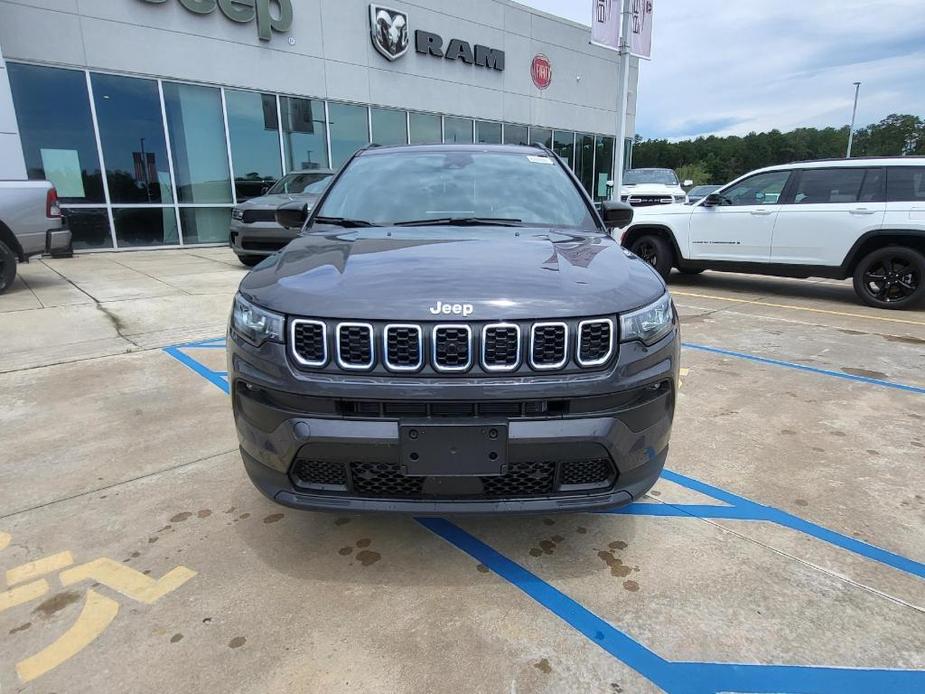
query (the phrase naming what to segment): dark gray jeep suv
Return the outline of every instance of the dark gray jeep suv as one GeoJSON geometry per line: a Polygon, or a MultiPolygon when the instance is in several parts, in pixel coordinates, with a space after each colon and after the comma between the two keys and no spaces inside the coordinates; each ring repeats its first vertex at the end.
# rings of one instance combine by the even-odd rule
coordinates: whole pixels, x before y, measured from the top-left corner
{"type": "MultiPolygon", "coordinates": [[[[241,283],[229,327],[228,356],[234,415],[245,467],[255,485],[270,498],[289,507],[345,511],[407,511],[421,514],[572,511],[618,507],[640,497],[655,483],[665,463],[675,403],[679,353],[679,329],[672,301],[659,274],[608,236],[607,225],[627,224],[633,211],[621,203],[604,203],[603,221],[571,172],[551,151],[538,146],[430,145],[369,148],[359,151],[335,177],[307,219],[301,235],[281,252],[260,263],[241,283]]],[[[302,215],[305,209],[282,207],[279,217],[302,215]]]]}

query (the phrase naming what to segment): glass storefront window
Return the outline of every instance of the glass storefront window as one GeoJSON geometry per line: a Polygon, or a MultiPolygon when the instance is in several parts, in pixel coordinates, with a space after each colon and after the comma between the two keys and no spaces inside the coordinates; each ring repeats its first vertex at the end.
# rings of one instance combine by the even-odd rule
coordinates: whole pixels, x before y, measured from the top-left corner
{"type": "Polygon", "coordinates": [[[74,250],[113,248],[112,237],[110,231],[109,218],[106,208],[64,208],[63,213],[69,229],[71,230],[74,250]]]}
{"type": "Polygon", "coordinates": [[[446,116],[444,119],[444,128],[445,142],[452,143],[473,143],[473,121],[469,119],[446,116]]]}
{"type": "Polygon", "coordinates": [[[118,247],[133,247],[175,245],[179,242],[175,211],[173,207],[139,207],[135,208],[113,208],[113,215],[118,247]]]}
{"type": "Polygon", "coordinates": [[[231,208],[204,208],[200,207],[188,208],[181,207],[179,211],[184,245],[210,243],[228,242],[229,236],[229,227],[231,219],[231,208]]]}
{"type": "Polygon", "coordinates": [[[502,142],[502,132],[501,123],[484,121],[476,121],[476,141],[479,143],[489,143],[494,144],[502,142]]]}
{"type": "Polygon", "coordinates": [[[372,142],[381,145],[407,144],[407,112],[390,109],[371,108],[372,142]]]}
{"type": "Polygon", "coordinates": [[[357,150],[369,144],[369,134],[367,118],[367,107],[329,102],[329,122],[332,156],[332,167],[337,168],[357,150]]]}
{"type": "Polygon", "coordinates": [[[325,128],[325,113],[323,101],[285,97],[281,97],[280,104],[288,171],[296,171],[321,168],[328,168],[328,155],[325,128]]]}
{"type": "Polygon", "coordinates": [[[554,131],[553,150],[565,161],[567,165],[571,167],[573,163],[573,159],[575,134],[571,132],[561,131],[554,131]]]}
{"type": "Polygon", "coordinates": [[[54,183],[62,202],[82,203],[105,202],[100,168],[90,109],[85,73],[80,71],[7,63],[7,67],[24,154],[28,178],[38,180],[47,179],[54,183]]]}
{"type": "Polygon", "coordinates": [[[442,138],[441,133],[441,125],[440,116],[430,114],[416,113],[410,113],[410,131],[412,144],[427,144],[440,143],[442,138]]]}
{"type": "Polygon", "coordinates": [[[504,124],[504,144],[524,145],[528,145],[529,143],[527,126],[520,125],[504,124]]]}
{"type": "Polygon", "coordinates": [[[110,195],[112,203],[169,203],[173,202],[162,116],[157,83],[153,80],[92,73],[91,78],[110,195]]]}
{"type": "Polygon", "coordinates": [[[279,125],[275,95],[227,89],[225,93],[236,197],[239,202],[261,195],[264,188],[273,184],[282,175],[279,140],[279,125]]]}
{"type": "Polygon", "coordinates": [[[178,201],[188,203],[232,203],[231,185],[220,90],[215,88],[175,83],[163,82],[163,92],[178,201]]]}
{"type": "Polygon", "coordinates": [[[594,144],[594,136],[589,134],[583,134],[579,133],[576,137],[576,156],[573,169],[587,192],[592,195],[594,144]]]}
{"type": "Polygon", "coordinates": [[[552,149],[552,130],[547,128],[531,127],[530,130],[529,140],[531,144],[539,142],[548,148],[552,149]]]}
{"type": "Polygon", "coordinates": [[[604,199],[608,197],[607,181],[611,179],[613,166],[614,148],[614,137],[609,137],[595,136],[595,143],[594,188],[593,194],[595,199],[604,199]]]}

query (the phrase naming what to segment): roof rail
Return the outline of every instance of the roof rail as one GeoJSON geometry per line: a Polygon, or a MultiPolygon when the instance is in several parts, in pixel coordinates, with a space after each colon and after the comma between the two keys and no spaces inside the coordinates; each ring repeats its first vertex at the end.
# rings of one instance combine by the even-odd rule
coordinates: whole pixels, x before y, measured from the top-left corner
{"type": "MultiPolygon", "coordinates": [[[[847,162],[857,160],[890,159],[902,160],[911,159],[925,159],[925,155],[867,155],[863,156],[853,156],[849,159],[844,157],[833,157],[813,159],[801,160],[790,162],[790,164],[797,164],[825,162],[847,162]]],[[[768,165],[771,166],[785,166],[789,164],[780,164],[768,165]]]]}

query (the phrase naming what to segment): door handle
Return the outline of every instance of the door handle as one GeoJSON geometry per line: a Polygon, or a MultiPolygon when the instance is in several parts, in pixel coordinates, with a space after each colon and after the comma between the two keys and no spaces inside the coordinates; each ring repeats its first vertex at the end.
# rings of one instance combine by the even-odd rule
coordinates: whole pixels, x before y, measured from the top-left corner
{"type": "Polygon", "coordinates": [[[749,214],[761,216],[766,216],[772,214],[772,210],[760,208],[760,209],[751,210],[749,214]]]}
{"type": "Polygon", "coordinates": [[[873,214],[877,211],[867,208],[855,208],[848,211],[852,214],[861,215],[868,215],[873,214]]]}

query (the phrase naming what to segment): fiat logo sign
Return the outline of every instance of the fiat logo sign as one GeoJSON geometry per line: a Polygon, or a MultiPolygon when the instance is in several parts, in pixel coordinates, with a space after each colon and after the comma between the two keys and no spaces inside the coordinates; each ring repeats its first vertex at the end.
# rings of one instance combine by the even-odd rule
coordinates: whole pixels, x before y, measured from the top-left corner
{"type": "Polygon", "coordinates": [[[552,73],[551,62],[544,54],[538,54],[533,59],[531,67],[531,73],[532,79],[536,87],[542,90],[547,88],[551,84],[552,73]]]}

